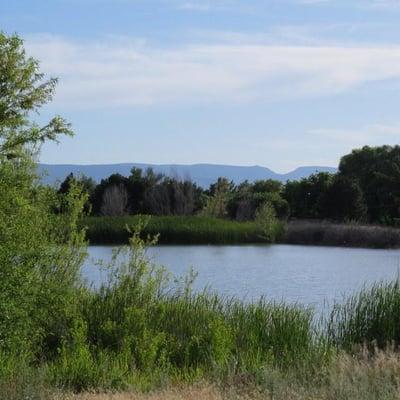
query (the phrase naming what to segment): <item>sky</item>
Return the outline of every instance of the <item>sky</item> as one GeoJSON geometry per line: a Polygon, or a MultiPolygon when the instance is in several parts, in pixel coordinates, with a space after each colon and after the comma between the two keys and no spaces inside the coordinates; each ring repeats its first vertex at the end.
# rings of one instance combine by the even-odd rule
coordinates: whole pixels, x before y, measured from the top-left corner
{"type": "Polygon", "coordinates": [[[44,145],[40,161],[50,163],[93,164],[130,162],[191,164],[202,163],[266,166],[278,172],[285,172],[306,165],[337,166],[341,156],[363,145],[398,144],[400,136],[400,0],[17,0],[0,0],[0,29],[9,34],[17,33],[24,39],[28,54],[40,60],[41,69],[46,75],[60,78],[53,102],[34,119],[43,124],[55,114],[63,115],[72,125],[76,137],[63,139],[59,145],[44,145]]]}

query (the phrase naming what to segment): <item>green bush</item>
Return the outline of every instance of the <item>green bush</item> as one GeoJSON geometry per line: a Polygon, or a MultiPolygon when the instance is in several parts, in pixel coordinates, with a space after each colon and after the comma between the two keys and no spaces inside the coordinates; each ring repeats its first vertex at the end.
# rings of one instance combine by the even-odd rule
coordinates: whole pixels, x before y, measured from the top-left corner
{"type": "Polygon", "coordinates": [[[272,204],[267,202],[260,207],[256,212],[255,217],[255,223],[260,233],[262,238],[266,241],[272,243],[278,240],[283,237],[284,233],[284,227],[283,222],[279,221],[276,215],[276,211],[272,204]]]}

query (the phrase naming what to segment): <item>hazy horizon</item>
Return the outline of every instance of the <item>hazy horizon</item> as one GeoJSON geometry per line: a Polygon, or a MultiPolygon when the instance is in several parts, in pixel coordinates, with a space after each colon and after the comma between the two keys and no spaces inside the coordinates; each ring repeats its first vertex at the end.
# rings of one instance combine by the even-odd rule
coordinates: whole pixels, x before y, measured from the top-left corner
{"type": "MultiPolygon", "coordinates": [[[[75,166],[92,166],[115,165],[125,165],[138,164],[145,165],[168,166],[183,166],[187,167],[196,166],[212,166],[229,167],[252,168],[258,168],[269,169],[274,172],[281,173],[281,171],[279,171],[269,167],[268,165],[261,165],[239,164],[208,163],[201,162],[191,163],[152,163],[144,162],[129,161],[125,162],[105,163],[67,163],[69,162],[62,163],[58,163],[38,162],[42,165],[75,166]]],[[[300,168],[316,168],[320,167],[329,168],[338,168],[338,166],[322,165],[300,165],[296,167],[283,172],[290,172],[300,168]]]]}

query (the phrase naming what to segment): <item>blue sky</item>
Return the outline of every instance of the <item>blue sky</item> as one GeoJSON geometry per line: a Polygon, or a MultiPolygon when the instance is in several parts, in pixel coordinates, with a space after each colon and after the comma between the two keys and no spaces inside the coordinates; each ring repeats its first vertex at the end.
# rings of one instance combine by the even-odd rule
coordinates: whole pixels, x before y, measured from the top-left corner
{"type": "Polygon", "coordinates": [[[129,0],[20,0],[0,2],[0,28],[8,33],[18,32],[25,40],[28,53],[39,59],[46,74],[60,77],[57,96],[37,119],[44,121],[55,113],[63,115],[72,123],[76,136],[62,141],[61,146],[45,145],[41,160],[50,163],[116,163],[120,162],[191,163],[206,162],[242,165],[264,165],[282,173],[301,165],[337,165],[340,156],[362,145],[397,144],[400,136],[400,0],[129,0]]]}

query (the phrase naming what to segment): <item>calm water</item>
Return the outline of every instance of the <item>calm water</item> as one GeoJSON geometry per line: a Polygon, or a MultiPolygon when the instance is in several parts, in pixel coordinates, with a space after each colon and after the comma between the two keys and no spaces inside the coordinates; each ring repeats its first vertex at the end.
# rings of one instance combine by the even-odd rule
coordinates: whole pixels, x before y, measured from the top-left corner
{"type": "MultiPolygon", "coordinates": [[[[194,286],[198,291],[207,286],[225,295],[238,297],[250,302],[263,296],[273,300],[302,303],[320,310],[330,305],[335,300],[340,301],[344,296],[376,281],[398,278],[400,268],[400,250],[376,250],[323,247],[282,245],[264,246],[252,245],[248,246],[160,246],[150,249],[149,253],[156,262],[165,266],[174,274],[180,276],[187,274],[191,267],[199,274],[194,286]]],[[[92,246],[89,250],[91,258],[86,264],[83,275],[90,281],[98,284],[103,278],[92,259],[110,260],[112,247],[100,246],[92,246]]]]}

